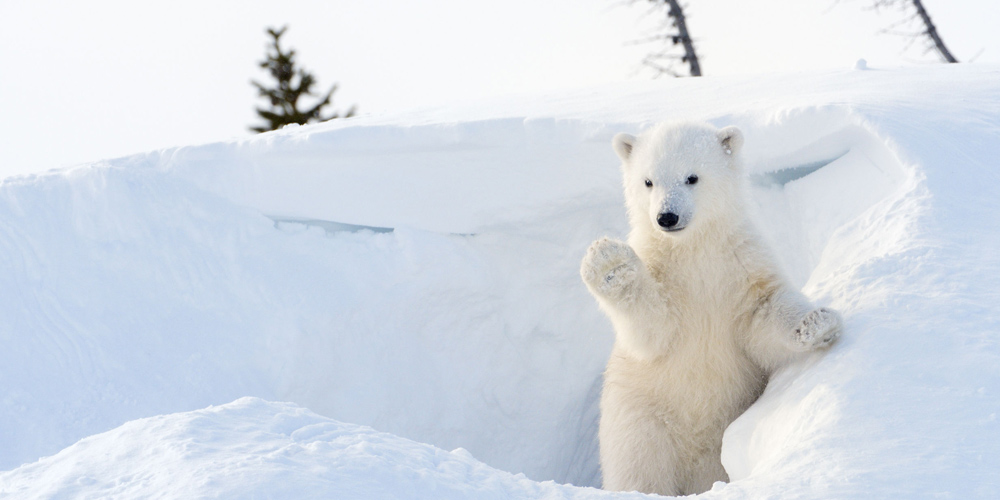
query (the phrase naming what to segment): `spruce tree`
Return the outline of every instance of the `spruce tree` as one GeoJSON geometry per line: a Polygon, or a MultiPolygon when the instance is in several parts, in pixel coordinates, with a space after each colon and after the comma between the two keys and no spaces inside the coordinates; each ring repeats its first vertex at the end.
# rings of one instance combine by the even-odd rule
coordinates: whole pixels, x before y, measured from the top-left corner
{"type": "MultiPolygon", "coordinates": [[[[292,123],[303,124],[314,121],[324,121],[340,117],[336,111],[331,116],[322,116],[323,109],[331,104],[332,95],[338,87],[335,83],[317,104],[305,110],[299,110],[299,99],[304,95],[313,96],[312,89],[316,82],[314,76],[304,69],[295,67],[295,52],[292,48],[285,52],[280,45],[280,37],[288,30],[286,26],[278,30],[268,27],[267,31],[273,39],[265,60],[259,62],[260,67],[267,70],[276,82],[276,87],[269,88],[256,81],[251,82],[258,90],[259,96],[268,99],[271,109],[256,108],[258,115],[269,123],[265,125],[249,127],[252,131],[261,132],[275,130],[292,123]]],[[[344,118],[353,116],[356,109],[352,107],[344,114],[344,118]]]]}

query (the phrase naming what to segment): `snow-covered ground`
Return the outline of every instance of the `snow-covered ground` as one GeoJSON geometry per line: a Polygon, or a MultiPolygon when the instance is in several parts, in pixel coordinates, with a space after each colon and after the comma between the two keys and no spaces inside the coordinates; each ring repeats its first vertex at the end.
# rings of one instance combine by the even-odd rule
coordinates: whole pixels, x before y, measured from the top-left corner
{"type": "Polygon", "coordinates": [[[1000,67],[943,64],[927,68],[661,81],[552,95],[524,96],[460,107],[297,127],[244,140],[167,150],[1,182],[0,191],[0,397],[0,470],[0,497],[529,498],[629,497],[555,483],[597,486],[596,402],[613,332],[578,277],[579,260],[592,239],[627,232],[612,135],[667,119],[697,119],[744,129],[757,218],[793,280],[812,298],[844,311],[848,330],[836,346],[777,373],[762,398],[727,430],[722,458],[733,482],[716,486],[705,498],[993,497],[1000,493],[1000,256],[1000,67]],[[795,181],[780,169],[823,165],[795,181]]]}

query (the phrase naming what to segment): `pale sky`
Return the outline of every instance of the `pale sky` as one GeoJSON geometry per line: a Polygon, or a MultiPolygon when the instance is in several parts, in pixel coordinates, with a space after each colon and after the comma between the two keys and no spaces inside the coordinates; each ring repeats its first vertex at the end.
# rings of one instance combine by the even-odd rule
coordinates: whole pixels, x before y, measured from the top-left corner
{"type": "MultiPolygon", "coordinates": [[[[321,87],[340,83],[333,102],[339,110],[357,104],[360,114],[385,114],[420,106],[439,105],[513,93],[545,91],[652,78],[640,65],[643,56],[657,47],[628,43],[655,33],[663,11],[651,12],[648,2],[615,0],[382,0],[324,0],[129,1],[119,0],[59,1],[0,0],[0,117],[0,176],[43,170],[166,147],[211,142],[251,134],[246,127],[259,122],[253,110],[260,102],[249,80],[270,81],[257,66],[267,43],[264,27],[290,25],[283,42],[297,51],[299,64],[315,74],[321,87]]],[[[937,63],[936,55],[923,53],[922,40],[906,51],[906,38],[877,33],[902,18],[898,11],[867,11],[870,0],[687,0],[686,12],[705,76],[847,68],[862,57],[874,68],[937,63]]],[[[996,0],[923,0],[947,45],[960,60],[983,64],[1000,63],[1000,3],[996,0]]]]}

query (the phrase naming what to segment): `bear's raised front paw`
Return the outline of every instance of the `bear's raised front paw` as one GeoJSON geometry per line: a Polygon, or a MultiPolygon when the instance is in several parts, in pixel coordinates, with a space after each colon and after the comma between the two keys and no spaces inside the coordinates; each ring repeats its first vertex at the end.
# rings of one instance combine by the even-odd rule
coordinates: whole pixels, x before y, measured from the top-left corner
{"type": "Polygon", "coordinates": [[[804,316],[795,331],[795,340],[802,350],[810,350],[830,345],[840,336],[842,328],[842,319],[836,311],[826,308],[819,308],[808,313],[804,316]]]}
{"type": "Polygon", "coordinates": [[[613,294],[621,290],[635,280],[642,263],[634,251],[628,244],[621,241],[608,238],[603,238],[594,242],[589,248],[581,266],[581,275],[586,283],[595,290],[607,294],[613,294]]]}

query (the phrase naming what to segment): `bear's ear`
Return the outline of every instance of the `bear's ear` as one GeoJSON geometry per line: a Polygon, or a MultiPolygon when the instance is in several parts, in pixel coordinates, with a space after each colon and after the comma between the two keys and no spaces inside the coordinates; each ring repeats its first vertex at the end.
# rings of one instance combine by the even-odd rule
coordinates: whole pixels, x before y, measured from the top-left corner
{"type": "Polygon", "coordinates": [[[624,133],[618,133],[613,139],[613,147],[618,156],[623,162],[627,162],[631,155],[636,138],[634,136],[624,133]]]}
{"type": "Polygon", "coordinates": [[[734,126],[728,126],[718,131],[717,137],[724,151],[727,155],[734,155],[739,152],[743,144],[743,135],[741,131],[734,126]]]}

